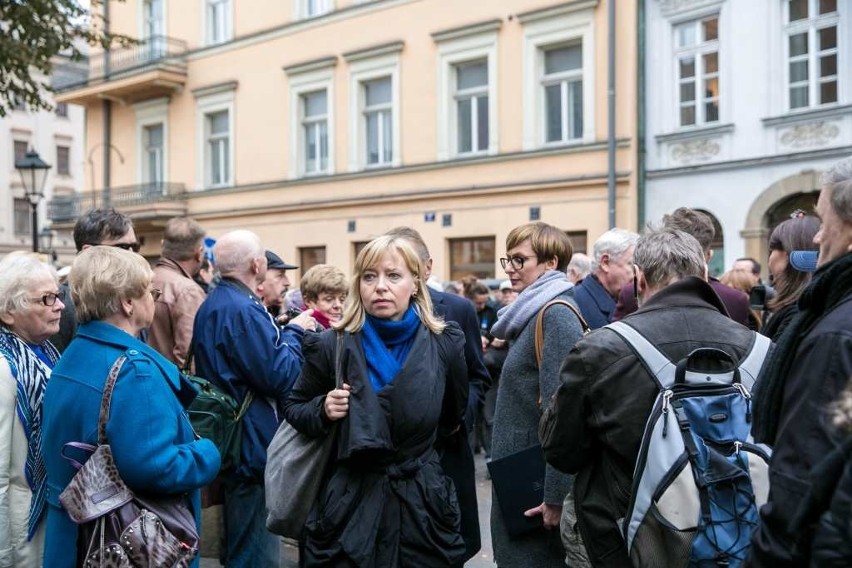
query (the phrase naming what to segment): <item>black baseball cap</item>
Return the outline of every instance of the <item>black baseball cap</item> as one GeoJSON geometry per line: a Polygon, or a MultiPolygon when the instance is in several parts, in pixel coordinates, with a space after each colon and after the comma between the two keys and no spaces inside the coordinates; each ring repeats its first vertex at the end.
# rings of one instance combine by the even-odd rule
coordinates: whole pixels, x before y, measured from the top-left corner
{"type": "Polygon", "coordinates": [[[298,268],[298,266],[287,263],[279,256],[275,253],[269,250],[265,250],[265,254],[267,261],[267,269],[278,269],[287,270],[294,269],[298,268]]]}

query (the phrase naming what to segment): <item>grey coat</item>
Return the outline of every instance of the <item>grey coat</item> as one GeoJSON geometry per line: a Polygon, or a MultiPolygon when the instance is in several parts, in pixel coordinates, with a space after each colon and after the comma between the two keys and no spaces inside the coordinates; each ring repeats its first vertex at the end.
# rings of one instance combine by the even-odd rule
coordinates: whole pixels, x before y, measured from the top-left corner
{"type": "MultiPolygon", "coordinates": [[[[548,403],[560,384],[560,371],[563,361],[582,334],[582,329],[576,316],[566,306],[554,305],[544,315],[544,345],[541,369],[536,366],[534,336],[536,316],[531,319],[510,346],[499,382],[493,430],[491,458],[498,459],[539,443],[538,427],[543,405],[548,403]]],[[[564,566],[564,555],[558,529],[540,529],[510,540],[503,523],[495,493],[493,500],[491,519],[492,539],[496,563],[502,568],[535,566],[541,568],[564,566]]],[[[544,497],[546,503],[560,506],[573,483],[573,476],[561,473],[548,465],[545,478],[544,497]]],[[[558,297],[576,304],[568,292],[558,297]]]]}

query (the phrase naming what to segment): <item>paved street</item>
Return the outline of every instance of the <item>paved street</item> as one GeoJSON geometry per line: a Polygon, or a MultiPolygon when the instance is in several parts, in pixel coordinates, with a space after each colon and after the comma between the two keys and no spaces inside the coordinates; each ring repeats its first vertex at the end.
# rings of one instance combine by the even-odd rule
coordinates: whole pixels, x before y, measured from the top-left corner
{"type": "MultiPolygon", "coordinates": [[[[485,476],[486,469],[483,454],[475,456],[477,487],[477,491],[482,538],[482,548],[477,556],[465,564],[467,568],[494,568],[490,531],[491,483],[485,476]]],[[[295,568],[298,564],[297,550],[291,544],[282,541],[281,554],[281,568],[295,568]]],[[[220,565],[217,558],[206,557],[201,559],[201,568],[218,568],[220,565]]],[[[212,522],[205,518],[205,522],[212,522]]]]}

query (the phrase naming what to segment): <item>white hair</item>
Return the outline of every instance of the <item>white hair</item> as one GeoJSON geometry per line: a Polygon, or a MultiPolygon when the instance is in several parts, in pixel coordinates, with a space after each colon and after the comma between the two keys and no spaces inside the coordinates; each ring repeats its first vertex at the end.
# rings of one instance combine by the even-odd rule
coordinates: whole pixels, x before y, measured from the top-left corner
{"type": "Polygon", "coordinates": [[[33,253],[13,252],[6,256],[0,263],[0,314],[7,315],[13,312],[21,312],[27,309],[29,296],[33,293],[32,288],[34,284],[46,276],[58,281],[57,274],[51,266],[40,259],[33,253]]]}
{"type": "Polygon", "coordinates": [[[639,238],[639,234],[622,229],[614,228],[602,234],[594,243],[591,267],[591,271],[595,272],[598,270],[602,256],[606,253],[611,258],[615,259],[619,258],[627,252],[630,248],[635,246],[639,238]]]}
{"type": "Polygon", "coordinates": [[[222,276],[242,275],[248,272],[252,260],[264,256],[264,250],[259,237],[253,232],[246,230],[237,230],[225,234],[217,240],[214,249],[214,256],[216,260],[216,268],[222,276]]]}

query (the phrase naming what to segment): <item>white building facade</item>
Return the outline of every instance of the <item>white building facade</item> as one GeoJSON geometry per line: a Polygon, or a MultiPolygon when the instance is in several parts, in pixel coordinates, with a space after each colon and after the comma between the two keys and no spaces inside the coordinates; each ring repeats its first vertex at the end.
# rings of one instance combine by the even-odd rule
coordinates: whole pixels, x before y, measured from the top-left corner
{"type": "MultiPolygon", "coordinates": [[[[32,250],[32,218],[30,202],[24,192],[19,173],[15,169],[15,162],[23,157],[28,150],[35,150],[43,161],[52,166],[48,173],[43,192],[44,196],[38,205],[38,230],[51,229],[46,210],[49,200],[54,196],[71,195],[82,190],[86,156],[84,144],[85,109],[77,105],[58,104],[53,111],[32,112],[19,103],[0,119],[0,256],[14,250],[32,250]]],[[[50,248],[66,260],[73,256],[74,244],[69,231],[54,234],[50,248]]]]}
{"type": "Polygon", "coordinates": [[[752,257],[764,264],[768,254],[766,243],[772,228],[798,208],[811,212],[820,186],[820,175],[833,163],[852,154],[852,2],[845,0],[643,0],[645,12],[644,91],[646,170],[644,193],[645,221],[655,221],[681,205],[709,212],[717,222],[717,238],[711,270],[717,274],[731,267],[736,258],[752,257]]]}

